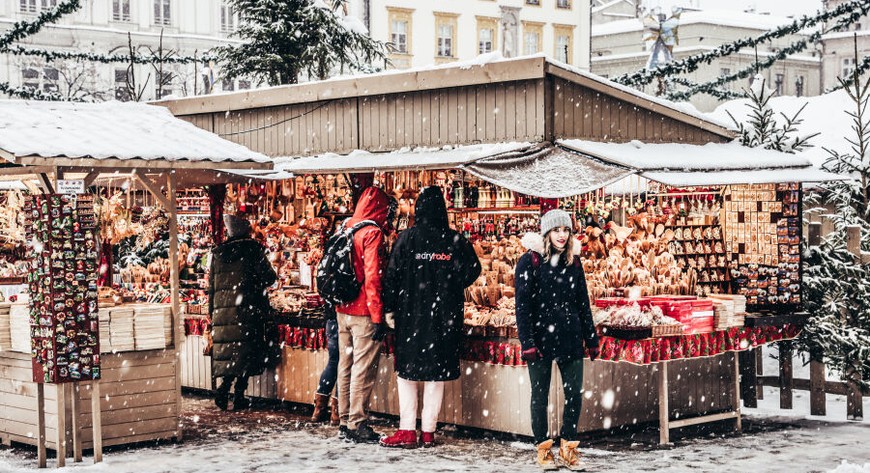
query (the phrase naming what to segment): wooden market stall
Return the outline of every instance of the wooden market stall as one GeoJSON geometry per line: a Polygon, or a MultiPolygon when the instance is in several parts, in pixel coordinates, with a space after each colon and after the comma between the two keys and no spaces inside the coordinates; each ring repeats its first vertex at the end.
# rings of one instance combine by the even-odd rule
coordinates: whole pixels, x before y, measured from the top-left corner
{"type": "MultiPolygon", "coordinates": [[[[30,266],[30,294],[20,294],[9,310],[0,310],[1,326],[14,335],[0,339],[12,342],[0,350],[0,438],[5,444],[13,441],[39,446],[39,466],[45,466],[45,447],[58,451],[58,465],[64,465],[68,443],[78,462],[83,448],[94,448],[97,461],[103,445],[119,445],[158,439],[182,440],[180,364],[177,356],[185,338],[179,293],[179,265],[170,263],[171,291],[167,306],[127,304],[101,310],[97,300],[97,253],[94,201],[105,181],[121,179],[146,194],[168,213],[169,261],[178,262],[177,191],[182,187],[227,181],[226,169],[270,169],[271,162],[264,156],[178,120],[161,108],[142,104],[95,104],[0,101],[0,180],[22,182],[29,190],[20,220],[12,219],[13,223],[27,226],[26,257],[30,266]],[[50,237],[52,244],[68,230],[66,220],[75,231],[75,241],[87,242],[87,253],[74,252],[78,267],[67,274],[67,281],[88,281],[88,297],[94,304],[76,320],[64,320],[64,327],[93,334],[93,339],[55,351],[53,343],[31,347],[31,336],[43,334],[43,318],[34,298],[28,298],[41,283],[43,252],[50,240],[37,240],[37,218],[41,201],[48,226],[59,230],[50,237]],[[53,213],[62,203],[78,201],[79,211],[53,213]],[[121,327],[122,317],[110,318],[109,312],[123,309],[126,313],[121,327]],[[48,361],[36,359],[45,346],[49,346],[48,361]],[[92,410],[101,411],[102,416],[91,416],[92,410]]],[[[73,291],[59,280],[53,298],[67,297],[66,307],[74,307],[73,291]]],[[[63,246],[64,258],[56,275],[63,275],[67,246],[63,246]]],[[[55,277],[55,268],[43,277],[55,277]]],[[[59,253],[50,261],[61,261],[59,253]]]]}
{"type": "MultiPolygon", "coordinates": [[[[423,184],[443,187],[454,226],[473,238],[487,274],[467,293],[466,322],[469,332],[463,356],[463,377],[448,384],[440,421],[529,435],[527,375],[522,367],[512,320],[512,267],[522,250],[518,236],[535,228],[538,214],[555,206],[571,209],[578,218],[593,300],[609,306],[632,285],[644,296],[661,296],[657,305],[646,299],[638,312],[649,314],[651,306],[667,306],[668,316],[683,318],[655,337],[642,331],[604,333],[602,360],[623,363],[585,362],[585,388],[591,395],[584,404],[580,428],[589,431],[658,421],[666,443],[670,429],[707,421],[734,419],[740,427],[737,351],[796,336],[800,329],[800,317],[772,325],[744,323],[745,303],[755,310],[799,310],[799,289],[772,293],[785,300],[759,298],[759,283],[771,284],[768,272],[761,280],[751,266],[785,264],[783,280],[799,280],[789,268],[801,236],[794,221],[800,213],[800,181],[828,178],[805,161],[771,152],[749,150],[730,143],[736,135],[726,127],[701,115],[541,56],[467,66],[457,65],[162,102],[176,117],[276,158],[276,172],[246,174],[271,181],[271,189],[290,189],[283,214],[290,221],[272,220],[264,233],[284,255],[275,259],[287,271],[288,292],[277,301],[289,313],[281,332],[287,346],[276,374],[263,375],[249,393],[310,404],[325,360],[325,341],[318,323],[316,298],[299,287],[306,264],[316,260],[318,237],[349,211],[348,196],[362,173],[374,173],[374,181],[400,200],[400,227],[411,224],[414,194],[423,184]],[[668,254],[663,278],[649,278],[652,268],[637,268],[646,280],[631,271],[619,282],[606,278],[611,248],[627,255],[627,240],[656,250],[650,260],[668,254]],[[713,295],[721,298],[719,304],[730,316],[715,318],[713,295]],[[750,236],[764,224],[764,242],[750,236]],[[692,309],[696,295],[706,296],[692,309]]],[[[208,389],[208,359],[199,355],[207,320],[190,320],[183,356],[184,385],[208,389]]],[[[384,347],[372,410],[392,414],[399,412],[389,342],[384,347]]],[[[273,207],[234,198],[225,204],[259,219],[273,207]]],[[[603,329],[615,311],[602,306],[603,329]]],[[[551,428],[558,427],[558,407],[551,416],[551,428]]],[[[553,388],[554,405],[559,406],[559,389],[553,388]]],[[[615,258],[617,264],[634,264],[627,258],[615,258]]],[[[245,196],[248,186],[231,192],[245,196]]]]}

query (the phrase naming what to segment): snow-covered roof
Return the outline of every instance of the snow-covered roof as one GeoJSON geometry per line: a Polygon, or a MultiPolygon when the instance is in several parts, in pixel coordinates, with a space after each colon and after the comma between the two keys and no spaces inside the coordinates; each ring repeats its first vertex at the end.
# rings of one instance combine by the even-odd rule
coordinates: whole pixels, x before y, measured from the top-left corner
{"type": "MultiPolygon", "coordinates": [[[[810,97],[781,96],[770,99],[769,105],[774,112],[774,120],[782,120],[782,113],[790,117],[802,107],[806,106],[800,116],[802,122],[796,125],[799,134],[805,136],[814,133],[821,133],[808,141],[813,146],[802,151],[797,155],[809,160],[816,166],[821,166],[830,155],[825,149],[834,150],[841,153],[850,152],[851,144],[845,139],[855,134],[851,131],[852,119],[846,112],[855,112],[855,105],[843,89],[831,93],[810,97]]],[[[739,121],[745,121],[750,111],[748,99],[738,99],[721,104],[717,109],[707,115],[717,120],[729,120],[728,111],[739,121]]]]}
{"type": "MultiPolygon", "coordinates": [[[[694,24],[702,24],[716,26],[724,26],[759,30],[764,31],[770,30],[790,23],[795,20],[785,17],[716,9],[699,11],[686,11],[682,13],[679,23],[681,27],[694,24]]],[[[641,32],[644,28],[640,18],[615,21],[600,24],[592,25],[592,37],[637,32],[641,32]]]]}
{"type": "Polygon", "coordinates": [[[270,159],[243,146],[229,141],[174,116],[166,108],[147,104],[114,102],[96,103],[49,102],[11,100],[0,100],[0,155],[12,162],[20,162],[19,158],[29,157],[52,158],[83,158],[128,160],[132,159],[224,163],[271,163],[270,159]]]}
{"type": "Polygon", "coordinates": [[[749,148],[742,146],[736,141],[728,143],[711,143],[700,145],[677,143],[649,144],[638,141],[633,141],[626,143],[605,143],[574,139],[556,141],[560,145],[614,164],[644,171],[700,171],[723,170],[746,170],[806,167],[812,164],[808,159],[799,156],[757,148],[749,148]]]}

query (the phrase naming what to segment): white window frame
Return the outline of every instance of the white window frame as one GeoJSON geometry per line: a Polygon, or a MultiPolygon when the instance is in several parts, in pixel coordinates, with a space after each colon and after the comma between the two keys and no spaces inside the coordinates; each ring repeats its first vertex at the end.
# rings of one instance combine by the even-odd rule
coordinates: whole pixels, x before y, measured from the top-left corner
{"type": "Polygon", "coordinates": [[[391,38],[390,38],[396,53],[407,54],[408,52],[408,21],[404,19],[392,19],[390,29],[391,38]]]}
{"type": "Polygon", "coordinates": [[[45,93],[60,92],[58,83],[60,79],[59,71],[55,67],[49,66],[44,66],[33,65],[21,69],[22,86],[34,89],[36,91],[40,91],[45,93]],[[51,71],[53,71],[54,78],[48,78],[51,71]],[[29,73],[35,77],[25,77],[29,73]]]}
{"type": "Polygon", "coordinates": [[[132,22],[131,10],[131,0],[112,0],[112,20],[116,22],[132,22]]]}
{"type": "Polygon", "coordinates": [[[537,31],[530,31],[524,32],[523,39],[523,47],[524,55],[530,55],[539,53],[538,47],[540,40],[540,33],[537,31]],[[529,46],[534,45],[534,50],[529,46]]]}
{"type": "Polygon", "coordinates": [[[571,9],[571,0],[556,0],[556,7],[559,9],[571,9]]]}
{"type": "Polygon", "coordinates": [[[227,33],[231,33],[235,32],[238,26],[238,16],[231,6],[226,0],[222,0],[220,6],[220,27],[222,32],[227,33]]]}
{"type": "Polygon", "coordinates": [[[437,26],[438,30],[437,51],[437,57],[453,57],[454,47],[453,43],[454,25],[445,23],[442,23],[437,26]]]}
{"type": "Polygon", "coordinates": [[[127,88],[128,69],[114,68],[113,73],[114,98],[118,101],[130,101],[129,91],[127,88]],[[118,80],[120,74],[123,74],[124,82],[118,80]]]}
{"type": "Polygon", "coordinates": [[[153,5],[154,25],[159,26],[172,26],[172,17],[171,12],[172,8],[172,4],[171,0],[153,0],[153,5]]]}
{"type": "Polygon", "coordinates": [[[556,59],[567,64],[571,63],[570,62],[569,53],[571,40],[571,36],[560,34],[556,34],[556,55],[555,53],[556,59]]]}
{"type": "Polygon", "coordinates": [[[44,11],[50,10],[56,7],[58,3],[58,0],[19,0],[19,12],[35,14],[44,11]]]}
{"type": "Polygon", "coordinates": [[[491,28],[486,27],[479,29],[479,33],[478,44],[479,42],[478,54],[484,54],[489,53],[493,51],[495,31],[491,28]],[[484,39],[484,32],[489,37],[484,39]]]}

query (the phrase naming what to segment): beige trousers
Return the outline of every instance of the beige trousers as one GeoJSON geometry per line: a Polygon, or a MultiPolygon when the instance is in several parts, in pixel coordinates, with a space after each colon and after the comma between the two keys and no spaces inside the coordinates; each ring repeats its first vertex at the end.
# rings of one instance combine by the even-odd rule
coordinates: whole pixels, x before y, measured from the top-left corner
{"type": "Polygon", "coordinates": [[[367,414],[371,393],[376,379],[381,343],[370,339],[376,327],[368,316],[359,316],[337,313],[339,341],[338,390],[340,424],[346,426],[352,430],[356,430],[361,422],[367,420],[367,414]]]}

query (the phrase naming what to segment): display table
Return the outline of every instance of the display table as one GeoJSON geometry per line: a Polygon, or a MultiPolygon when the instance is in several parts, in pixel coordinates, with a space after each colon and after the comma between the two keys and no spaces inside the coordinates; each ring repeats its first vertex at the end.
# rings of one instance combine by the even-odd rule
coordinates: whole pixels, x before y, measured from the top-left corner
{"type": "MultiPolygon", "coordinates": [[[[630,341],[601,337],[602,355],[596,362],[584,362],[584,389],[592,394],[584,399],[580,428],[585,432],[659,421],[662,433],[661,442],[667,442],[669,430],[693,424],[733,418],[739,420],[738,364],[735,353],[767,343],[793,338],[799,333],[799,326],[788,325],[783,327],[741,328],[703,334],[630,341]]],[[[529,416],[530,395],[528,374],[517,352],[520,343],[515,339],[475,338],[467,337],[461,364],[463,376],[447,384],[439,422],[531,436],[529,416]]],[[[281,366],[252,380],[247,394],[299,403],[312,403],[327,357],[324,330],[319,328],[280,326],[285,347],[281,366]]],[[[207,329],[207,321],[186,321],[188,337],[182,348],[183,386],[210,389],[210,359],[202,355],[203,339],[200,335],[207,329]]],[[[370,406],[373,412],[395,415],[399,413],[392,351],[393,341],[389,336],[382,350],[378,374],[370,406]]],[[[563,401],[558,370],[554,370],[555,381],[551,390],[550,429],[558,431],[563,401]]]]}

